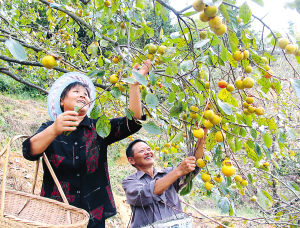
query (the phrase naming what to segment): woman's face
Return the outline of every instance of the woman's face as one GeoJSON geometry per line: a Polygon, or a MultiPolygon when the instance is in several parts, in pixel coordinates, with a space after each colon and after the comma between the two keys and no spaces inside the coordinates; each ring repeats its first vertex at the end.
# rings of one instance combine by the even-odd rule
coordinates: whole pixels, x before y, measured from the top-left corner
{"type": "Polygon", "coordinates": [[[61,106],[63,107],[63,111],[74,111],[74,107],[77,106],[80,108],[79,115],[86,115],[88,111],[90,104],[90,99],[87,92],[86,88],[80,85],[76,85],[68,91],[64,99],[61,100],[61,106]]]}

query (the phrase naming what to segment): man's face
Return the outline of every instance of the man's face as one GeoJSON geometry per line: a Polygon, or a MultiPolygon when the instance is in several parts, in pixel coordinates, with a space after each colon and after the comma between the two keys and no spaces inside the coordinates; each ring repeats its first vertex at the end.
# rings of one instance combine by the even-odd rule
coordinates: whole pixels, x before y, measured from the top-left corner
{"type": "Polygon", "coordinates": [[[134,165],[137,169],[142,168],[147,168],[153,166],[154,162],[153,152],[150,147],[150,146],[143,142],[139,142],[135,144],[134,145],[132,149],[133,151],[133,157],[128,159],[131,164],[134,165]]]}
{"type": "Polygon", "coordinates": [[[80,109],[80,115],[85,115],[87,112],[89,108],[89,105],[87,105],[90,101],[87,90],[83,86],[79,85],[76,85],[68,91],[68,92],[63,100],[61,100],[61,106],[63,106],[64,111],[73,111],[75,106],[77,106],[80,108],[84,106],[84,108],[80,109]]]}

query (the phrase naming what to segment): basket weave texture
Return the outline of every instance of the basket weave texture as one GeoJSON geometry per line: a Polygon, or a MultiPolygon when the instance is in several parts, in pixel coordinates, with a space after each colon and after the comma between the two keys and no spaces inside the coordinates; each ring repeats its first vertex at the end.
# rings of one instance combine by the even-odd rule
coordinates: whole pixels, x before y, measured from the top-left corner
{"type": "MultiPolygon", "coordinates": [[[[44,227],[51,228],[49,227],[58,228],[58,227],[65,228],[82,228],[87,227],[89,220],[89,214],[85,210],[72,206],[68,204],[44,197],[19,191],[11,190],[5,190],[6,172],[3,172],[2,190],[0,191],[1,197],[1,203],[4,207],[0,214],[0,228],[15,228],[44,227]],[[3,191],[4,188],[4,195],[3,191]]],[[[7,157],[9,155],[10,145],[6,148],[7,157]]],[[[14,140],[11,140],[10,143],[11,144],[14,140]]],[[[7,164],[3,165],[7,167],[7,164]]],[[[6,162],[8,161],[8,157],[7,158],[6,162]]]]}

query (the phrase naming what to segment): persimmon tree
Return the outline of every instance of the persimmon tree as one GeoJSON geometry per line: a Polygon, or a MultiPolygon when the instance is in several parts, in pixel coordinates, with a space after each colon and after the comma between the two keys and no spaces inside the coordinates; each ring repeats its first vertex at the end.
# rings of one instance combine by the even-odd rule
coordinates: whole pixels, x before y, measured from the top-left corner
{"type": "MultiPolygon", "coordinates": [[[[292,180],[284,177],[284,173],[292,171],[285,166],[297,167],[299,160],[299,154],[290,148],[299,148],[299,122],[300,76],[299,72],[300,54],[297,38],[276,32],[255,15],[246,2],[239,6],[233,1],[194,0],[190,6],[178,11],[173,8],[167,1],[125,0],[41,0],[37,1],[2,0],[0,8],[0,72],[47,95],[47,89],[56,78],[67,72],[76,71],[87,74],[94,82],[98,93],[95,108],[91,114],[92,118],[99,118],[97,130],[100,135],[105,136],[110,128],[109,118],[118,115],[132,116],[131,111],[127,109],[128,84],[138,81],[140,85],[144,110],[148,117],[142,128],[151,134],[160,135],[163,143],[153,142],[153,148],[159,152],[159,157],[167,164],[179,159],[195,147],[197,139],[205,136],[202,128],[208,128],[205,157],[196,164],[202,168],[202,173],[182,190],[182,196],[196,190],[191,185],[195,181],[203,187],[202,194],[218,196],[218,206],[231,216],[235,216],[234,199],[238,194],[257,205],[264,216],[256,219],[240,218],[256,225],[264,224],[295,225],[299,219],[299,179],[292,180]],[[136,63],[141,63],[147,59],[152,59],[152,68],[148,76],[144,77],[131,68],[136,63]],[[278,57],[286,62],[289,77],[275,70],[278,57]],[[254,21],[261,23],[262,30],[252,26],[254,21]],[[170,14],[176,22],[172,27],[170,22],[170,14]]],[[[255,2],[263,5],[263,0],[255,2]]]]}

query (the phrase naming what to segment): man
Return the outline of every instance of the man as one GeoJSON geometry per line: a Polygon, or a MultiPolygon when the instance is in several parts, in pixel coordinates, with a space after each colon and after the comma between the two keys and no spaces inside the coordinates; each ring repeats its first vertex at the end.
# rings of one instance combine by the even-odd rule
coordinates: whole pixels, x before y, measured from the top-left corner
{"type": "MultiPolygon", "coordinates": [[[[206,140],[202,138],[197,141],[195,153],[191,153],[194,155],[186,158],[176,167],[170,167],[160,170],[154,168],[154,155],[149,145],[144,141],[140,139],[135,140],[130,143],[126,151],[126,153],[129,163],[137,169],[137,172],[129,176],[123,180],[122,184],[126,194],[128,204],[130,204],[132,211],[131,227],[134,228],[144,226],[171,216],[175,214],[181,213],[182,209],[178,195],[178,191],[185,185],[185,176],[191,172],[195,175],[199,172],[199,168],[196,165],[196,159],[203,157],[203,141],[206,140]]],[[[205,128],[205,136],[207,131],[205,128]]]]}

